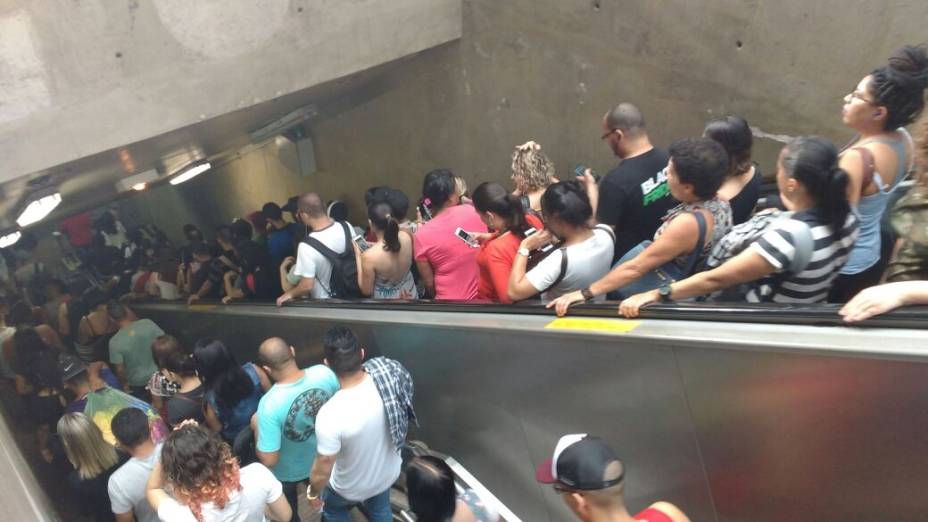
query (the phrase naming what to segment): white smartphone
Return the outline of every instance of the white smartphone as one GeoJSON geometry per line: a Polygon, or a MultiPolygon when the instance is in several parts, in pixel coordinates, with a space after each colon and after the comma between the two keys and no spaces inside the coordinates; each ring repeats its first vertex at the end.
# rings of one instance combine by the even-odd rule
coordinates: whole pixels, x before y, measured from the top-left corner
{"type": "Polygon", "coordinates": [[[479,248],[479,244],[473,236],[459,227],[454,232],[455,236],[462,240],[469,246],[473,248],[479,248]]]}
{"type": "Polygon", "coordinates": [[[358,246],[361,252],[364,252],[372,246],[366,241],[362,235],[356,235],[353,239],[358,246]]]}

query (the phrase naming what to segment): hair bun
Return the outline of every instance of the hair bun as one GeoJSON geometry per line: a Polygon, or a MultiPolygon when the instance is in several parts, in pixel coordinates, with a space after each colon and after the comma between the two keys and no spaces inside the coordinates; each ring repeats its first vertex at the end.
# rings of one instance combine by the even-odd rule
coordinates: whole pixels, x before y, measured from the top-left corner
{"type": "Polygon", "coordinates": [[[897,50],[889,59],[889,68],[892,72],[895,80],[899,82],[904,87],[913,89],[922,90],[928,88],[928,48],[924,45],[915,46],[907,45],[897,50]]]}

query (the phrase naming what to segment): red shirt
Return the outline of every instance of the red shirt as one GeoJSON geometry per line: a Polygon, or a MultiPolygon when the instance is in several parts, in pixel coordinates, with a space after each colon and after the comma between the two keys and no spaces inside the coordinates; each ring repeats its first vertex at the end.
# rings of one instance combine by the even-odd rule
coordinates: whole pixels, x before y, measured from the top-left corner
{"type": "Polygon", "coordinates": [[[59,223],[59,230],[67,236],[71,245],[76,247],[89,246],[92,241],[92,217],[89,211],[66,218],[59,223]]]}
{"type": "Polygon", "coordinates": [[[635,521],[650,522],[673,522],[672,518],[663,512],[655,508],[650,508],[649,508],[639,513],[633,517],[635,521]]]}
{"type": "MultiPolygon", "coordinates": [[[[512,303],[508,296],[508,283],[514,259],[522,239],[517,235],[510,232],[501,235],[485,243],[481,248],[477,256],[479,271],[478,291],[477,298],[496,301],[506,304],[512,303]]],[[[529,225],[540,231],[544,228],[541,221],[533,215],[525,215],[529,225]]]]}

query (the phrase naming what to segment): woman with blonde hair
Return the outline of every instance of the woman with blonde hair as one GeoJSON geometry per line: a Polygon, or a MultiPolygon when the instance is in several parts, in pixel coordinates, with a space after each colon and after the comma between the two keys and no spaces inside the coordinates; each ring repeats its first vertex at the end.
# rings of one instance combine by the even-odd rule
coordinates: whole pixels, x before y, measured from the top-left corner
{"type": "Polygon", "coordinates": [[[114,520],[107,489],[109,479],[113,472],[128,460],[128,455],[119,452],[103,439],[102,433],[93,421],[82,413],[67,413],[58,420],[57,431],[61,439],[66,456],[76,470],[68,476],[68,482],[75,499],[75,504],[84,510],[83,514],[91,516],[97,522],[110,521],[114,520]]]}
{"type": "Polygon", "coordinates": [[[531,209],[537,212],[541,212],[541,198],[548,186],[558,181],[555,177],[555,168],[553,163],[541,150],[541,146],[532,140],[516,147],[512,155],[512,179],[516,187],[513,195],[520,197],[523,206],[526,210],[531,209]]]}

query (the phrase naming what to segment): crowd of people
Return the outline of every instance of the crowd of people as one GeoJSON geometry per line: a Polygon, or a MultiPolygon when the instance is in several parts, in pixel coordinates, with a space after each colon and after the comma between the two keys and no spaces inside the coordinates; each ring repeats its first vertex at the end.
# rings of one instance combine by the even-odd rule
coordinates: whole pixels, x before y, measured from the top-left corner
{"type": "MultiPolygon", "coordinates": [[[[646,304],[688,299],[780,303],[843,303],[839,315],[851,323],[907,304],[928,303],[928,123],[915,140],[904,129],[922,116],[928,84],[926,47],[905,47],[861,80],[844,101],[842,120],[857,136],[843,149],[818,136],[796,137],[781,149],[775,165],[775,189],[765,195],[760,167],[752,159],[752,131],[745,118],[729,116],[708,121],[702,136],[675,140],[666,151],[652,144],[642,111],[630,102],[617,105],[602,117],[601,139],[622,162],[601,179],[583,165],[560,177],[540,144],[530,141],[513,149],[511,187],[485,181],[470,191],[464,179],[445,168],[427,172],[413,213],[408,195],[387,185],[366,191],[367,225],[354,227],[343,204],[308,192],[216,228],[209,239],[194,225],[184,226],[185,245],[176,246],[153,225],[127,231],[113,211],[75,216],[60,224],[79,263],[92,268],[95,277],[64,283],[29,256],[0,256],[0,374],[20,399],[17,414],[30,420],[38,453],[49,465],[68,472],[70,489],[96,520],[288,520],[299,520],[297,506],[302,486],[309,504],[331,521],[350,520],[348,510],[359,506],[371,521],[390,520],[390,491],[404,466],[399,452],[414,416],[412,378],[399,362],[367,355],[352,331],[338,326],[324,335],[325,360],[301,369],[293,345],[275,336],[260,344],[254,362],[241,363],[220,339],[179,340],[131,310],[131,301],[142,298],[199,300],[275,299],[278,306],[297,299],[457,300],[508,303],[537,298],[561,315],[578,302],[618,300],[620,314],[635,318],[646,304]],[[911,176],[913,187],[895,203],[898,187],[911,176]]],[[[560,439],[552,461],[538,469],[538,480],[551,483],[581,520],[687,520],[675,506],[660,502],[632,518],[623,501],[624,467],[604,442],[594,437],[574,435],[560,439]]],[[[418,520],[492,520],[494,508],[472,493],[457,491],[447,465],[438,458],[418,457],[406,465],[406,488],[418,520]]],[[[17,248],[30,252],[36,241],[27,235],[17,248]]]]}
{"type": "Polygon", "coordinates": [[[191,224],[184,231],[189,243],[181,248],[172,290],[160,291],[172,274],[146,275],[143,267],[129,287],[166,296],[185,296],[190,304],[202,299],[276,299],[278,305],[300,298],[440,299],[506,303],[538,298],[563,316],[574,303],[608,298],[621,301],[620,313],[634,318],[646,304],[686,299],[786,303],[850,303],[843,314],[849,322],[863,318],[853,298],[882,299],[876,310],[892,305],[886,295],[921,295],[909,282],[860,294],[879,283],[922,279],[926,272],[924,195],[928,187],[923,174],[928,138],[923,132],[916,143],[904,128],[921,117],[928,80],[926,47],[906,47],[894,54],[888,64],[865,76],[844,100],[843,121],[857,136],[841,150],[822,137],[798,137],[782,148],[775,166],[775,188],[765,193],[760,166],[752,160],[752,130],[745,118],[729,116],[708,121],[702,137],[675,140],[666,151],[652,145],[642,112],[631,103],[622,103],[605,113],[601,138],[622,162],[601,179],[582,165],[558,179],[553,162],[534,141],[516,147],[512,156],[512,187],[486,181],[469,193],[466,182],[446,168],[427,172],[412,220],[408,195],[384,185],[366,191],[367,224],[358,228],[349,222],[345,204],[310,193],[293,197],[283,207],[270,201],[258,212],[217,228],[211,243],[191,224]],[[899,185],[912,175],[915,185],[893,208],[899,185]]]}
{"type": "MultiPolygon", "coordinates": [[[[177,248],[154,226],[127,231],[111,211],[93,221],[95,233],[83,233],[79,223],[89,226],[90,218],[65,221],[60,228],[98,271],[112,276],[104,289],[127,298],[154,297],[169,299],[276,300],[278,306],[295,299],[432,299],[508,303],[538,298],[563,316],[571,305],[586,301],[619,300],[621,314],[634,318],[646,304],[684,299],[784,303],[851,303],[845,310],[862,310],[852,299],[882,282],[922,280],[928,271],[925,207],[928,131],[915,141],[904,128],[922,116],[928,79],[926,47],[905,46],[864,78],[844,100],[842,122],[857,135],[841,150],[822,137],[798,137],[782,148],[773,171],[775,183],[765,186],[759,165],[752,160],[752,129],[744,117],[728,116],[707,121],[702,137],[678,139],[666,151],[652,144],[642,112],[632,103],[621,103],[603,115],[601,139],[622,162],[602,178],[581,165],[561,177],[539,144],[531,141],[516,147],[511,157],[512,186],[486,181],[469,192],[466,181],[445,168],[427,172],[413,213],[407,193],[387,186],[372,187],[364,194],[368,220],[361,228],[350,223],[346,204],[309,193],[291,198],[282,206],[270,201],[244,218],[216,227],[209,239],[192,223],[183,228],[187,243],[177,248]],[[915,185],[900,199],[902,181],[911,178],[915,185]]],[[[0,277],[31,289],[29,302],[45,309],[51,324],[63,335],[78,336],[84,352],[92,351],[107,334],[101,297],[49,279],[41,263],[18,259],[13,277],[0,277]]],[[[918,303],[918,289],[907,283],[865,293],[868,300],[882,299],[872,310],[887,308],[899,291],[918,303]]],[[[844,311],[847,321],[861,320],[863,314],[844,311]]]]}
{"type": "MultiPolygon", "coordinates": [[[[74,504],[88,519],[96,521],[299,521],[300,504],[331,522],[353,520],[351,511],[358,508],[370,522],[391,522],[395,508],[408,509],[421,522],[498,522],[500,505],[463,486],[444,459],[420,451],[403,461],[410,426],[418,424],[413,405],[413,377],[399,361],[369,354],[351,329],[336,325],[323,334],[323,359],[301,368],[295,347],[280,337],[269,337],[257,348],[253,362],[240,363],[220,338],[204,338],[188,344],[165,332],[149,319],[138,318],[127,305],[111,299],[99,307],[118,331],[107,342],[107,357],[92,351],[88,361],[29,310],[3,310],[3,318],[25,312],[29,323],[18,323],[9,340],[13,350],[2,355],[24,407],[11,413],[14,419],[32,422],[37,449],[49,467],[62,477],[74,504]],[[408,508],[391,504],[391,491],[397,488],[406,493],[408,508]]],[[[572,434],[559,442],[552,460],[539,467],[539,481],[551,483],[581,520],[633,520],[624,507],[622,464],[600,438],[572,434]]],[[[633,518],[657,522],[689,520],[676,506],[660,501],[633,518]]]]}

